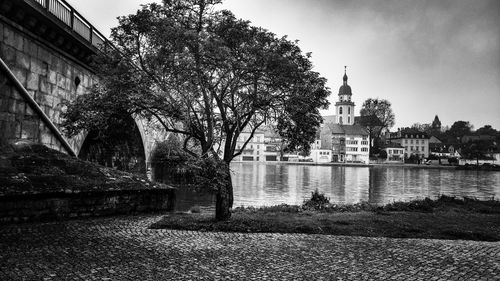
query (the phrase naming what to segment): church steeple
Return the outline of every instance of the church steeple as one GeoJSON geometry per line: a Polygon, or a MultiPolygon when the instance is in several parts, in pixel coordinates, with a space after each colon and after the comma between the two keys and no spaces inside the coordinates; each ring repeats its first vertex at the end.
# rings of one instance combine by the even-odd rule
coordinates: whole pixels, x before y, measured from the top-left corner
{"type": "Polygon", "coordinates": [[[336,113],[337,117],[336,120],[338,124],[353,125],[354,123],[354,108],[355,104],[351,100],[352,92],[351,88],[348,84],[348,77],[346,71],[347,66],[344,66],[343,85],[340,87],[338,97],[339,95],[339,100],[335,103],[336,109],[336,113]]]}
{"type": "Polygon", "coordinates": [[[343,66],[345,67],[345,72],[343,78],[343,84],[346,85],[347,85],[348,75],[347,77],[346,70],[347,66],[343,66]]]}

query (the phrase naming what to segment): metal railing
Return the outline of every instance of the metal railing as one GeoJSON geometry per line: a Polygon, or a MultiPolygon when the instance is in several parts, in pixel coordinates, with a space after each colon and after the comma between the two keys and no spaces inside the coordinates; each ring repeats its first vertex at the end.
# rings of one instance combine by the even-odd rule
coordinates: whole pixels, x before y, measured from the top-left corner
{"type": "Polygon", "coordinates": [[[60,21],[67,26],[84,39],[95,47],[99,48],[107,41],[105,36],[103,35],[96,29],[82,16],[70,5],[64,0],[23,0],[29,2],[34,2],[40,5],[49,13],[56,17],[60,21]]]}

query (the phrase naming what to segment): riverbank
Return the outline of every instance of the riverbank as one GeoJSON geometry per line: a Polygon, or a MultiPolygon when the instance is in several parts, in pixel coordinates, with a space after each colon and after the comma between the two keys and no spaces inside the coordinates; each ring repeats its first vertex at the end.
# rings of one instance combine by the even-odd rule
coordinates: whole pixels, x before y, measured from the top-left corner
{"type": "Polygon", "coordinates": [[[324,205],[324,208],[316,209],[306,208],[302,206],[281,205],[272,207],[256,208],[235,208],[231,220],[223,222],[214,221],[212,213],[174,213],[166,215],[162,220],[152,225],[152,229],[176,229],[206,231],[274,233],[297,233],[320,234],[373,237],[412,238],[493,241],[500,241],[500,201],[496,200],[481,201],[473,199],[459,199],[451,197],[443,196],[436,200],[425,199],[408,202],[399,202],[386,205],[381,207],[363,203],[351,205],[324,205]]]}
{"type": "Polygon", "coordinates": [[[237,161],[232,161],[237,164],[246,163],[263,164],[270,165],[268,164],[274,165],[307,166],[322,166],[345,167],[390,167],[422,169],[435,169],[452,170],[456,170],[458,166],[448,165],[434,165],[416,164],[394,163],[371,163],[367,164],[363,163],[343,163],[329,162],[325,163],[305,162],[291,162],[285,161],[263,162],[237,161]]]}
{"type": "Polygon", "coordinates": [[[403,168],[424,169],[433,169],[452,170],[457,170],[458,166],[448,165],[435,165],[415,164],[395,163],[374,163],[369,165],[372,167],[392,167],[403,168]]]}

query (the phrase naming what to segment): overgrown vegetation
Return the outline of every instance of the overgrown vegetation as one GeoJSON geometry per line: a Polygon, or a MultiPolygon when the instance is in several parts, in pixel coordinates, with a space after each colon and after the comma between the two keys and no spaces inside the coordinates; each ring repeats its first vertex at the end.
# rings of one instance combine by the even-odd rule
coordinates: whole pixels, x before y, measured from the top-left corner
{"type": "Polygon", "coordinates": [[[329,198],[326,197],[324,193],[320,193],[317,188],[315,191],[311,193],[311,198],[307,200],[305,200],[303,204],[303,208],[308,209],[321,210],[326,208],[329,204],[330,203],[329,198]]]}
{"type": "Polygon", "coordinates": [[[441,195],[436,201],[428,198],[406,202],[396,202],[382,206],[373,205],[365,202],[351,205],[343,205],[331,204],[325,195],[315,191],[309,200],[305,201],[301,206],[285,204],[261,208],[247,207],[234,208],[231,220],[223,222],[218,222],[206,214],[201,213],[191,214],[178,213],[165,216],[162,220],[154,224],[150,228],[163,228],[208,231],[292,233],[306,233],[359,236],[382,237],[449,239],[459,239],[489,241],[500,241],[500,201],[491,199],[485,201],[469,198],[463,199],[441,195]]]}

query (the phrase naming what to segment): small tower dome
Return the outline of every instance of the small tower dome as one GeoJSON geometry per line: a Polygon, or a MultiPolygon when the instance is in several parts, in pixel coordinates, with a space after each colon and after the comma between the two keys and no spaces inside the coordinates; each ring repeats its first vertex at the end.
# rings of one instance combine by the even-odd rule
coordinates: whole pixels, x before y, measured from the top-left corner
{"type": "Polygon", "coordinates": [[[352,91],[350,86],[346,83],[348,82],[348,77],[346,73],[346,65],[345,68],[345,72],[343,78],[343,84],[340,88],[339,91],[339,95],[352,95],[352,91]]]}

